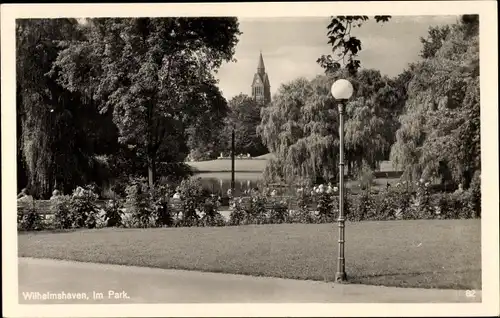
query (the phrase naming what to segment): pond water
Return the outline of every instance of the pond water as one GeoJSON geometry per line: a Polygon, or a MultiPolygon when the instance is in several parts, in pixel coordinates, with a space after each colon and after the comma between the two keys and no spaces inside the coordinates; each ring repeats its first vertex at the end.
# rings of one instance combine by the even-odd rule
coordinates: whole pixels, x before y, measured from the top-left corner
{"type": "MultiPolygon", "coordinates": [[[[216,173],[200,173],[195,175],[195,177],[200,177],[202,183],[205,188],[209,190],[213,193],[220,195],[225,195],[231,187],[231,172],[218,172],[216,173]]],[[[261,173],[247,172],[235,172],[235,195],[238,195],[242,193],[247,190],[261,186],[261,173]]]]}

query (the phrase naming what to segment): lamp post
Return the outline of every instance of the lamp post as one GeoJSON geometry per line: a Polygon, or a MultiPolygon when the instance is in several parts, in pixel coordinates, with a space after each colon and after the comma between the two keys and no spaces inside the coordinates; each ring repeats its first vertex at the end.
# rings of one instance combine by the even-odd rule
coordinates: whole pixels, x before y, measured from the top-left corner
{"type": "Polygon", "coordinates": [[[344,79],[340,79],[333,83],[331,88],[331,92],[334,98],[338,102],[339,118],[339,139],[340,143],[339,148],[339,209],[338,226],[339,232],[338,245],[338,257],[336,277],[335,279],[338,284],[347,280],[345,269],[345,258],[344,254],[345,232],[344,195],[345,197],[344,190],[344,117],[345,105],[347,101],[353,94],[353,87],[351,83],[344,79]]]}
{"type": "MultiPolygon", "coordinates": [[[[55,121],[54,116],[56,116],[55,110],[54,108],[50,108],[49,111],[49,120],[50,126],[52,129],[55,125],[55,121]]],[[[54,181],[54,185],[53,187],[54,191],[56,190],[58,185],[57,182],[57,165],[52,162],[52,166],[53,166],[51,170],[52,170],[54,181]]],[[[49,188],[50,186],[50,181],[49,183],[49,188]]]]}

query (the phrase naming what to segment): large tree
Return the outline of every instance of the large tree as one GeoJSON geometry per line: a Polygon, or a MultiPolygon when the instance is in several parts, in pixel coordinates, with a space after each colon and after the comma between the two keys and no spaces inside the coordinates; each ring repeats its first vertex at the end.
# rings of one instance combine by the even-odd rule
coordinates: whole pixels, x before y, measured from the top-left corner
{"type": "Polygon", "coordinates": [[[84,41],[72,42],[59,54],[54,70],[58,72],[60,83],[70,90],[79,92],[97,102],[102,113],[112,112],[114,121],[119,131],[119,141],[136,150],[138,154],[146,159],[148,167],[148,176],[150,187],[155,183],[157,162],[178,162],[186,157],[188,150],[186,145],[188,128],[195,124],[197,119],[205,114],[206,104],[202,101],[211,93],[216,82],[213,74],[224,61],[231,61],[239,33],[237,18],[104,18],[100,19],[88,19],[86,37],[84,41]]]}
{"type": "Polygon", "coordinates": [[[191,125],[187,128],[188,141],[187,145],[190,151],[189,156],[191,160],[202,160],[215,159],[224,148],[224,144],[220,139],[225,126],[228,110],[227,102],[217,86],[213,85],[207,85],[202,88],[204,94],[195,96],[195,99],[189,103],[193,105],[195,104],[199,105],[199,115],[193,121],[191,125]]]}
{"type": "Polygon", "coordinates": [[[391,101],[382,98],[387,95],[391,95],[393,88],[388,85],[388,78],[382,77],[379,71],[373,70],[360,70],[356,77],[349,79],[355,84],[356,92],[351,101],[346,109],[346,116],[347,118],[345,127],[346,151],[346,162],[350,172],[358,172],[365,163],[373,169],[375,169],[380,161],[384,160],[388,153],[391,143],[391,132],[394,125],[391,114],[391,101]]]}
{"type": "Polygon", "coordinates": [[[262,106],[249,96],[244,94],[240,94],[233,97],[229,102],[229,112],[226,120],[224,126],[222,139],[224,143],[224,151],[228,153],[231,149],[231,133],[233,128],[235,132],[235,149],[236,153],[249,154],[252,156],[258,156],[268,152],[267,148],[264,146],[260,137],[257,133],[257,127],[261,121],[260,115],[262,106]]]}
{"type": "Polygon", "coordinates": [[[447,178],[456,183],[462,183],[467,188],[474,177],[477,177],[480,171],[480,152],[479,49],[478,20],[472,16],[464,16],[458,24],[450,26],[450,31],[438,49],[426,59],[413,66],[414,76],[410,83],[408,91],[408,100],[405,107],[405,112],[401,117],[401,126],[396,135],[396,142],[392,148],[391,155],[392,160],[401,167],[409,178],[428,178],[439,176],[444,184],[447,178]]]}
{"type": "Polygon", "coordinates": [[[337,153],[333,150],[338,141],[338,115],[333,99],[329,93],[330,81],[326,76],[319,76],[311,82],[304,78],[299,78],[288,83],[281,85],[271,104],[262,110],[262,122],[258,128],[258,132],[265,144],[275,156],[266,168],[265,176],[268,181],[282,181],[291,182],[297,179],[303,179],[314,182],[318,179],[327,179],[336,177],[335,163],[337,158],[337,153]]]}
{"type": "Polygon", "coordinates": [[[354,94],[346,108],[345,139],[345,159],[349,174],[357,174],[365,164],[375,169],[380,161],[387,159],[394,138],[393,134],[397,127],[397,115],[401,113],[404,96],[403,90],[397,80],[391,80],[381,75],[379,71],[368,69],[350,75],[348,70],[343,69],[326,76],[319,76],[311,81],[301,78],[281,86],[272,103],[262,111],[262,119],[258,132],[271,152],[275,153],[275,159],[271,162],[266,171],[269,180],[303,178],[314,182],[338,177],[338,108],[330,92],[331,83],[340,78],[347,78],[353,84],[354,94]]]}
{"type": "Polygon", "coordinates": [[[28,186],[34,195],[40,197],[48,196],[54,187],[69,191],[75,184],[89,182],[94,178],[95,162],[93,154],[105,151],[103,144],[107,144],[107,151],[113,148],[112,138],[116,139],[109,119],[98,115],[95,105],[87,104],[78,94],[67,90],[57,83],[56,77],[50,71],[61,49],[61,43],[82,40],[82,35],[75,19],[21,19],[16,21],[16,48],[18,145],[20,161],[17,168],[26,172],[28,186]]]}
{"type": "Polygon", "coordinates": [[[443,26],[433,26],[429,27],[428,33],[426,38],[422,37],[421,36],[420,40],[423,45],[420,54],[420,56],[425,59],[434,57],[436,53],[441,47],[443,42],[450,33],[450,28],[448,24],[443,26]]]}

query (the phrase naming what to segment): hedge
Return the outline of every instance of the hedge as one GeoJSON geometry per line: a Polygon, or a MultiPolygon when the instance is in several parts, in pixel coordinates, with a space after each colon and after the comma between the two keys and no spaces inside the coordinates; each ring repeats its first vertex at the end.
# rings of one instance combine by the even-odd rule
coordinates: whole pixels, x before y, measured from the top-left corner
{"type": "MultiPolygon", "coordinates": [[[[247,197],[237,197],[230,200],[230,218],[226,221],[220,213],[220,198],[214,196],[204,190],[199,179],[190,178],[183,181],[177,189],[166,186],[158,186],[151,191],[144,179],[133,180],[126,189],[127,197],[110,200],[100,208],[97,203],[97,197],[91,188],[78,188],[69,196],[58,196],[50,200],[52,218],[41,218],[36,203],[18,205],[18,230],[29,230],[107,227],[143,227],[214,226],[281,223],[318,223],[335,222],[339,215],[338,192],[323,188],[309,189],[299,188],[295,197],[274,197],[267,194],[254,192],[247,197]],[[172,196],[176,191],[182,197],[178,200],[171,200],[172,196]]],[[[424,183],[417,183],[416,187],[412,189],[397,187],[390,188],[377,193],[365,191],[358,194],[346,194],[344,203],[346,220],[354,222],[371,220],[375,221],[425,219],[467,219],[480,217],[480,199],[475,191],[459,191],[452,193],[432,193],[424,183]]]]}

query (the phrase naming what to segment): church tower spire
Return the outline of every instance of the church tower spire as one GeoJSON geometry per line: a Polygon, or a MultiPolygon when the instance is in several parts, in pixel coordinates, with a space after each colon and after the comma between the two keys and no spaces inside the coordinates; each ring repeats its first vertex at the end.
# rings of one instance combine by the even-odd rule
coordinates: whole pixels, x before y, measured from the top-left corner
{"type": "Polygon", "coordinates": [[[262,55],[262,51],[260,51],[260,55],[258,64],[257,71],[260,75],[264,75],[265,73],[265,68],[263,59],[262,55]]]}
{"type": "Polygon", "coordinates": [[[268,75],[265,70],[264,62],[262,52],[260,52],[257,69],[257,71],[254,75],[252,86],[252,97],[260,104],[266,105],[271,102],[270,85],[268,75]]]}

